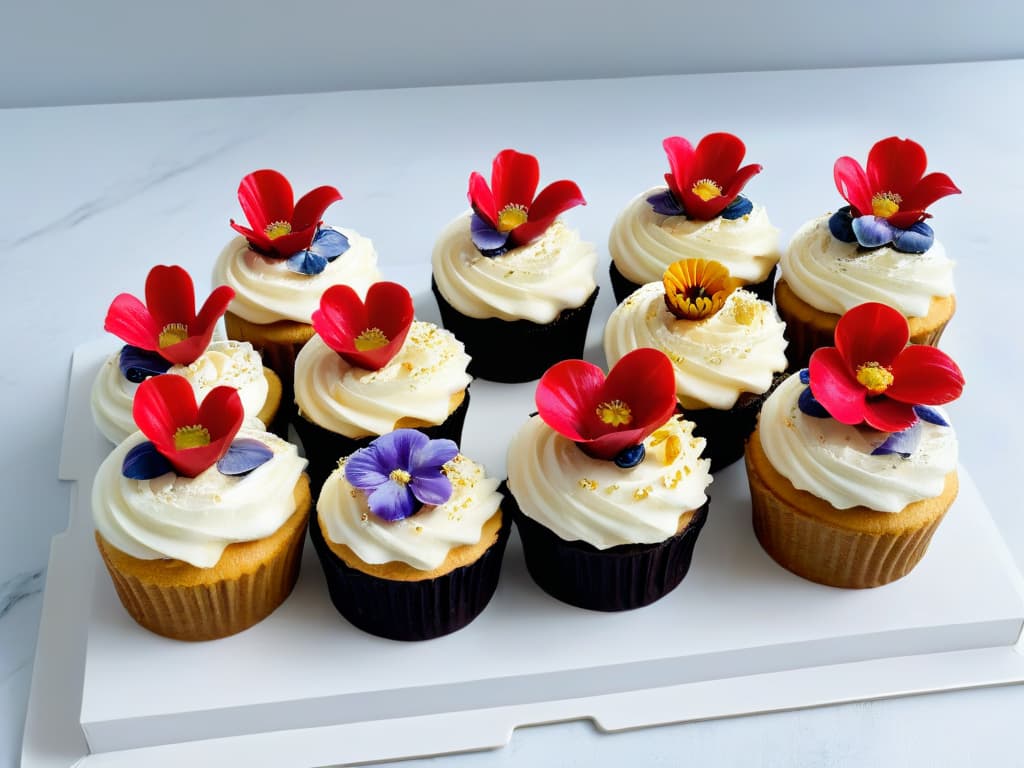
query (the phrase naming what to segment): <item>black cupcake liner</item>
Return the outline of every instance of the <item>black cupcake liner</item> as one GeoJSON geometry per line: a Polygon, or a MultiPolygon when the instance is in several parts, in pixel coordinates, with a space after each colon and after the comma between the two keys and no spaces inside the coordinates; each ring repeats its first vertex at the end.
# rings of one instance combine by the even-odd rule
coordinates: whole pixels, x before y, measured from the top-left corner
{"type": "MultiPolygon", "coordinates": [[[[351,438],[331,431],[316,424],[299,414],[292,422],[300,439],[308,462],[307,472],[310,478],[312,497],[317,498],[325,481],[338,465],[338,460],[353,453],[357,450],[366,447],[379,436],[374,435],[358,438],[351,438]]],[[[459,446],[470,399],[470,394],[468,386],[462,402],[440,425],[416,428],[432,439],[451,439],[459,446]]]]}
{"type": "Polygon", "coordinates": [[[443,325],[463,343],[471,359],[468,369],[473,376],[492,381],[506,383],[518,383],[538,379],[551,365],[562,360],[582,358],[590,319],[599,289],[595,289],[581,307],[564,310],[549,324],[538,324],[524,319],[507,321],[496,318],[473,318],[462,314],[443,297],[433,277],[431,287],[439,307],[443,325]]]}
{"type": "Polygon", "coordinates": [[[707,516],[709,500],[700,507],[684,530],[660,543],[619,545],[601,551],[584,541],[567,542],[552,531],[523,514],[513,496],[509,494],[506,509],[511,509],[521,539],[527,569],[535,583],[554,598],[576,607],[605,612],[630,610],[653,603],[676,588],[688,572],[696,542],[707,516]]]}
{"type": "MultiPolygon", "coordinates": [[[[617,268],[614,262],[611,262],[609,272],[616,304],[620,304],[634,292],[641,287],[641,284],[635,283],[626,278],[617,268]]],[[[777,272],[777,266],[773,266],[767,277],[763,281],[742,286],[746,290],[753,292],[760,299],[772,303],[774,296],[774,285],[777,272]]]]}
{"type": "Polygon", "coordinates": [[[788,377],[787,371],[774,374],[771,385],[767,391],[761,394],[743,393],[734,407],[728,410],[719,410],[711,408],[699,409],[682,409],[682,416],[695,424],[693,435],[706,438],[706,446],[701,456],[711,459],[711,471],[716,472],[732,464],[743,456],[746,441],[755,428],[758,415],[764,402],[779,384],[788,377]]]}
{"type": "Polygon", "coordinates": [[[365,632],[392,640],[409,641],[426,640],[452,633],[466,626],[484,610],[496,590],[505,549],[511,528],[511,517],[503,510],[503,517],[497,540],[474,562],[460,567],[436,578],[417,581],[395,581],[372,576],[347,565],[331,551],[324,539],[316,513],[310,516],[310,534],[324,573],[330,597],[338,612],[353,625],[365,632]]]}

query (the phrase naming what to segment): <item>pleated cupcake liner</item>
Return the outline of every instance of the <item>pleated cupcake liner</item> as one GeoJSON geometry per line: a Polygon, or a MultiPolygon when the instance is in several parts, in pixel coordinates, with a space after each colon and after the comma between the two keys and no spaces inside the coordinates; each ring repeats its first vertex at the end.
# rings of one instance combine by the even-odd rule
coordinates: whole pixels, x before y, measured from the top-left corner
{"type": "Polygon", "coordinates": [[[297,580],[305,537],[305,525],[300,525],[289,540],[284,551],[252,572],[231,580],[217,580],[191,586],[163,586],[117,569],[108,558],[104,545],[98,546],[119,598],[127,612],[138,624],[155,633],[173,639],[187,641],[203,641],[227,637],[253,626],[271,614],[290,594],[297,580]]]}
{"type": "Polygon", "coordinates": [[[665,596],[678,586],[688,572],[698,536],[706,520],[709,501],[700,507],[684,530],[659,543],[622,545],[600,550],[583,541],[567,542],[546,527],[526,516],[509,493],[511,510],[521,539],[527,569],[535,583],[551,596],[570,605],[591,610],[609,612],[635,609],[652,603],[665,596]]]}
{"type": "Polygon", "coordinates": [[[870,534],[841,529],[813,519],[771,491],[747,462],[751,496],[753,528],[762,548],[781,566],[801,577],[823,585],[854,589],[872,588],[896,581],[909,573],[923,557],[934,534],[945,514],[923,528],[896,534],[870,534]]]}
{"type": "MultiPolygon", "coordinates": [[[[293,420],[293,425],[302,443],[305,455],[309,463],[307,468],[313,497],[317,498],[327,477],[337,468],[339,460],[372,443],[378,436],[374,435],[358,438],[352,438],[333,432],[310,421],[300,414],[293,420]]],[[[460,446],[464,424],[470,401],[470,392],[467,386],[462,402],[440,425],[416,428],[432,439],[449,439],[460,446]]]]}
{"type": "MultiPolygon", "coordinates": [[[[620,304],[642,285],[632,282],[621,273],[613,261],[610,265],[609,273],[616,304],[620,304]]],[[[772,303],[774,295],[774,287],[777,270],[777,266],[773,266],[767,277],[761,281],[743,286],[744,289],[754,293],[760,299],[772,303]]]]}
{"type": "Polygon", "coordinates": [[[310,518],[310,535],[322,566],[331,600],[340,615],[362,631],[389,639],[403,641],[421,641],[443,636],[464,628],[486,608],[496,590],[505,549],[511,527],[510,515],[504,514],[496,541],[474,562],[457,568],[437,578],[414,581],[389,580],[370,575],[348,565],[335,555],[325,541],[316,516],[310,518]]]}
{"type": "Polygon", "coordinates": [[[471,358],[468,371],[475,377],[502,383],[518,383],[538,379],[551,365],[562,360],[582,358],[588,326],[599,289],[595,289],[581,307],[563,310],[551,323],[539,324],[526,320],[507,321],[496,318],[473,318],[462,314],[443,297],[433,277],[431,287],[439,307],[443,325],[462,342],[471,358]]]}

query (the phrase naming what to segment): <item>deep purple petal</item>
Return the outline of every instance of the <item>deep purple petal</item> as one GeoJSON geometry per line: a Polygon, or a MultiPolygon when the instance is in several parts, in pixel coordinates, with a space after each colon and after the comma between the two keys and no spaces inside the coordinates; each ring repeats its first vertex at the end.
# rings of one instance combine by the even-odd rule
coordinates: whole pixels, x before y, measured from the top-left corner
{"type": "Polygon", "coordinates": [[[920,421],[903,431],[891,433],[885,441],[872,451],[872,455],[881,455],[898,454],[904,458],[908,457],[916,450],[921,438],[920,421]]]}
{"type": "Polygon", "coordinates": [[[613,460],[617,467],[624,469],[629,469],[638,465],[646,458],[646,450],[643,443],[639,443],[625,448],[616,455],[613,460]]]}
{"type": "Polygon", "coordinates": [[[308,250],[314,254],[323,258],[330,262],[348,250],[350,246],[347,236],[331,228],[320,228],[308,250]]]}
{"type": "Polygon", "coordinates": [[[724,208],[720,215],[723,219],[730,220],[735,220],[747,215],[753,211],[753,203],[748,199],[742,196],[737,196],[731,203],[724,208]]]}
{"type": "Polygon", "coordinates": [[[923,405],[915,405],[913,409],[915,413],[920,419],[939,426],[949,427],[950,424],[939,411],[929,406],[923,405]]]}
{"type": "Polygon", "coordinates": [[[218,470],[224,475],[233,476],[246,474],[267,462],[274,456],[273,451],[266,445],[258,440],[247,438],[240,438],[233,441],[225,454],[217,463],[218,470]]]}
{"type": "Polygon", "coordinates": [[[682,206],[672,193],[669,188],[648,197],[647,201],[652,207],[654,211],[660,215],[671,216],[685,215],[685,211],[682,206]]]}
{"type": "Polygon", "coordinates": [[[388,469],[400,468],[413,473],[414,469],[414,457],[419,450],[429,443],[429,438],[420,431],[406,428],[397,430],[384,435],[376,439],[372,445],[377,446],[378,454],[383,465],[391,468],[388,469]]]}
{"type": "Polygon", "coordinates": [[[452,493],[452,486],[448,477],[439,472],[431,476],[414,475],[409,487],[416,499],[424,504],[441,505],[448,501],[452,493]]]}
{"type": "Polygon", "coordinates": [[[320,274],[327,267],[328,259],[308,249],[297,252],[286,260],[286,266],[290,271],[301,274],[312,275],[320,274]]]}
{"type": "Polygon", "coordinates": [[[172,465],[163,455],[159,453],[155,445],[149,441],[145,441],[129,450],[124,458],[122,466],[122,474],[129,479],[146,480],[155,478],[174,470],[172,465]]]}
{"type": "Polygon", "coordinates": [[[858,243],[865,248],[876,248],[892,242],[897,231],[886,219],[869,215],[865,215],[853,219],[851,225],[858,243]]]}
{"type": "Polygon", "coordinates": [[[852,226],[853,218],[850,206],[844,206],[834,213],[829,219],[829,228],[832,235],[838,240],[845,242],[855,242],[857,239],[852,226]]]}
{"type": "Polygon", "coordinates": [[[414,497],[408,486],[389,480],[375,489],[368,497],[368,504],[371,512],[382,519],[388,521],[395,521],[403,519],[412,515],[416,508],[414,497]]]}
{"type": "Polygon", "coordinates": [[[801,383],[805,385],[809,385],[810,381],[809,369],[803,368],[798,372],[798,376],[801,383]]]}
{"type": "Polygon", "coordinates": [[[896,229],[892,247],[901,252],[910,253],[923,253],[930,249],[934,241],[934,233],[931,227],[923,222],[918,222],[905,229],[896,229]]]}
{"type": "Polygon", "coordinates": [[[132,345],[126,345],[122,348],[119,358],[119,368],[127,380],[137,384],[152,376],[166,373],[173,364],[164,358],[157,352],[148,351],[132,345]]]}
{"type": "Polygon", "coordinates": [[[815,418],[831,418],[831,415],[819,401],[815,399],[811,391],[810,387],[806,387],[801,393],[798,399],[798,407],[804,414],[815,418]]]}
{"type": "Polygon", "coordinates": [[[410,456],[409,470],[412,475],[418,477],[426,473],[437,473],[443,465],[455,458],[458,453],[458,446],[450,439],[436,439],[426,441],[417,446],[410,456]]]}
{"type": "Polygon", "coordinates": [[[481,253],[487,256],[499,255],[506,246],[510,233],[498,231],[479,215],[474,213],[471,218],[471,237],[474,244],[481,253]]]}
{"type": "Polygon", "coordinates": [[[362,490],[372,490],[389,481],[389,474],[394,467],[381,464],[378,452],[371,446],[357,451],[349,457],[344,466],[346,478],[351,485],[362,490]]]}

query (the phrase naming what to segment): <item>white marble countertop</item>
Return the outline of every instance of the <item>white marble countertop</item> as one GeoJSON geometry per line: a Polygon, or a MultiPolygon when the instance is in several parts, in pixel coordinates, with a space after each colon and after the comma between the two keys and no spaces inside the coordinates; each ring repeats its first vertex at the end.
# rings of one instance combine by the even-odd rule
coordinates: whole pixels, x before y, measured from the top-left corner
{"type": "MultiPolygon", "coordinates": [[[[335,208],[346,224],[374,238],[383,266],[418,263],[428,270],[431,243],[443,224],[463,208],[468,171],[486,169],[495,151],[508,145],[539,154],[544,180],[572,176],[587,196],[590,205],[573,213],[573,224],[600,247],[601,301],[611,302],[605,244],[613,216],[631,196],[657,182],[667,168],[659,143],[665,135],[731,130],[746,139],[749,159],[766,167],[747,190],[767,206],[785,241],[803,221],[841,204],[832,182],[832,163],[841,153],[863,158],[874,139],[893,134],[914,137],[928,149],[932,169],[948,172],[965,193],[936,204],[934,226],[956,261],[958,311],[942,342],[965,370],[969,388],[951,411],[961,439],[961,452],[1017,562],[1024,567],[1024,525],[1013,478],[1024,466],[1024,446],[1011,438],[1011,421],[1024,368],[1024,348],[1015,334],[1024,264],[1019,257],[1016,202],[1024,196],[1024,153],[1020,141],[1024,61],[959,65],[694,76],[380,91],[0,112],[2,185],[0,247],[7,260],[0,314],[10,330],[0,382],[7,431],[0,480],[7,501],[0,531],[0,764],[17,764],[50,538],[66,526],[69,492],[56,478],[70,355],[76,345],[102,335],[102,319],[111,298],[120,291],[140,292],[147,271],[154,263],[181,263],[205,291],[213,258],[231,233],[226,220],[240,214],[234,194],[239,178],[257,167],[278,167],[301,191],[326,182],[338,185],[346,199],[335,208]]],[[[601,735],[586,722],[522,729],[503,750],[437,759],[455,765],[600,765],[677,763],[728,765],[990,765],[1024,760],[1024,730],[1018,728],[1024,690],[1017,685],[601,735]]]]}

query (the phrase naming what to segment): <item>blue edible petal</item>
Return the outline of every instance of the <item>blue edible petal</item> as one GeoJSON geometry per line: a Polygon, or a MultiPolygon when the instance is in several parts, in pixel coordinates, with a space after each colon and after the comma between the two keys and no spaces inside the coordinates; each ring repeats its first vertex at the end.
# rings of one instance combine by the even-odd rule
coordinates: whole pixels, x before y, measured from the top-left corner
{"type": "Polygon", "coordinates": [[[166,373],[173,364],[155,352],[144,350],[138,347],[126,344],[122,349],[119,358],[119,367],[123,375],[131,382],[137,384],[152,376],[166,373]]]}
{"type": "Polygon", "coordinates": [[[852,211],[851,206],[844,206],[831,216],[829,220],[829,228],[832,235],[837,239],[843,242],[853,242],[857,239],[852,226],[852,211]]]}
{"type": "Polygon", "coordinates": [[[319,229],[308,250],[318,256],[325,258],[329,263],[349,249],[350,243],[346,235],[330,228],[319,229]]]}
{"type": "Polygon", "coordinates": [[[217,468],[222,474],[232,476],[246,474],[270,460],[273,456],[273,451],[263,443],[257,440],[249,438],[240,438],[233,441],[225,454],[217,463],[217,468]]]}
{"type": "Polygon", "coordinates": [[[931,227],[923,221],[916,223],[904,230],[896,229],[892,247],[901,252],[910,253],[923,253],[930,249],[934,241],[934,233],[931,227]]]}
{"type": "Polygon", "coordinates": [[[904,431],[892,433],[883,443],[873,450],[871,455],[884,455],[897,454],[906,459],[916,450],[921,438],[920,421],[916,423],[904,431]]]}
{"type": "Polygon", "coordinates": [[[876,248],[892,242],[899,230],[892,226],[887,219],[870,215],[865,215],[853,219],[852,228],[858,243],[865,248],[876,248]]]}
{"type": "Polygon", "coordinates": [[[806,415],[817,418],[831,418],[831,414],[815,399],[809,387],[803,390],[798,399],[798,407],[806,415]]]}
{"type": "Polygon", "coordinates": [[[648,197],[647,201],[656,213],[667,216],[674,216],[685,215],[685,210],[672,193],[670,189],[666,189],[648,197]]]}
{"type": "Polygon", "coordinates": [[[732,220],[738,219],[750,213],[753,208],[752,202],[748,199],[742,196],[737,196],[720,214],[723,219],[732,220]]]}
{"type": "Polygon", "coordinates": [[[645,446],[641,443],[636,445],[628,447],[617,454],[614,458],[614,463],[619,467],[625,469],[634,467],[641,463],[645,457],[645,446]]]}
{"type": "Polygon", "coordinates": [[[810,378],[809,375],[809,368],[803,368],[798,372],[798,376],[801,383],[805,385],[809,385],[810,378]]]}
{"type": "Polygon", "coordinates": [[[291,271],[302,274],[313,275],[320,274],[326,267],[328,263],[328,259],[307,249],[300,251],[288,258],[285,263],[287,268],[291,271]]]}
{"type": "Polygon", "coordinates": [[[174,471],[173,466],[163,455],[159,453],[155,445],[150,441],[145,441],[129,450],[125,456],[122,466],[122,474],[129,479],[140,480],[149,480],[174,471]]]}
{"type": "Polygon", "coordinates": [[[474,213],[471,219],[471,237],[474,244],[481,254],[488,257],[498,256],[506,252],[509,233],[498,231],[479,215],[474,213]]]}
{"type": "Polygon", "coordinates": [[[917,405],[913,407],[915,413],[920,419],[939,426],[950,427],[949,423],[939,411],[928,406],[922,405],[917,405]]]}

